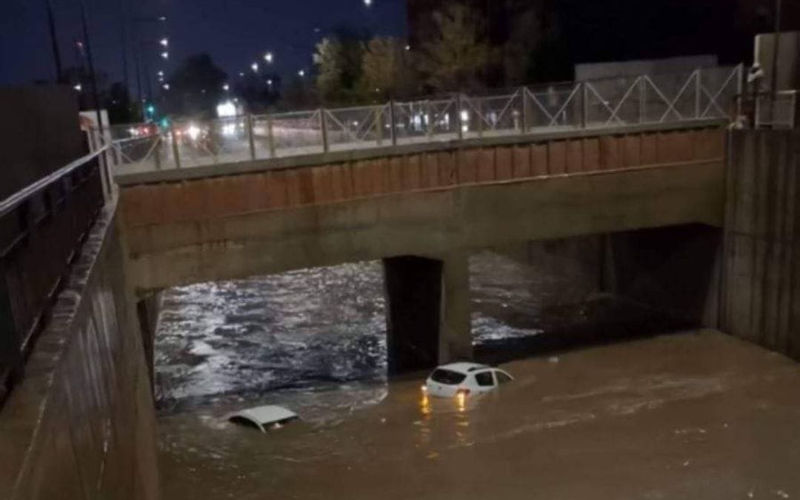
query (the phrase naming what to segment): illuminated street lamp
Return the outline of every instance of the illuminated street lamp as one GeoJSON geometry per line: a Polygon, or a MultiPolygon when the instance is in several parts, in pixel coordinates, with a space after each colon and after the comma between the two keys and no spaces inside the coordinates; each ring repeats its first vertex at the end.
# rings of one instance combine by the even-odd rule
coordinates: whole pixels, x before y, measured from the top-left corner
{"type": "Polygon", "coordinates": [[[164,90],[168,90],[170,89],[170,85],[168,83],[164,83],[162,86],[162,87],[164,90]]]}
{"type": "Polygon", "coordinates": [[[75,91],[80,92],[82,91],[82,85],[79,83],[75,85],[74,84],[73,88],[75,91]]]}
{"type": "Polygon", "coordinates": [[[227,92],[228,90],[229,92],[230,88],[229,84],[225,83],[227,84],[223,84],[222,89],[223,87],[223,90],[227,92]]]}
{"type": "Polygon", "coordinates": [[[169,43],[168,38],[162,38],[159,42],[161,46],[166,47],[168,47],[169,43]]]}
{"type": "Polygon", "coordinates": [[[258,63],[254,62],[251,65],[251,67],[252,71],[257,73],[259,69],[259,67],[258,63]]]}
{"type": "Polygon", "coordinates": [[[302,70],[302,69],[298,71],[298,76],[302,77],[301,78],[305,76],[305,70],[302,70]]]}
{"type": "Polygon", "coordinates": [[[273,54],[272,52],[268,52],[264,55],[264,59],[266,63],[271,64],[273,63],[273,58],[274,60],[273,54]]]}
{"type": "Polygon", "coordinates": [[[363,0],[366,7],[370,7],[372,4],[372,0],[363,0]]]}

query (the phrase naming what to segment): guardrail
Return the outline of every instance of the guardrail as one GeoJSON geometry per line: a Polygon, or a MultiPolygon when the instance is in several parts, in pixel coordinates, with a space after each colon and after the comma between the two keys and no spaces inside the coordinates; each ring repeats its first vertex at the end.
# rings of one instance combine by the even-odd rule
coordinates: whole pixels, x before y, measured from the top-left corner
{"type": "Polygon", "coordinates": [[[0,202],[0,404],[22,373],[25,359],[30,352],[41,329],[47,312],[60,288],[62,281],[104,202],[108,189],[105,177],[105,155],[110,148],[106,147],[71,163],[0,202]]]}
{"type": "Polygon", "coordinates": [[[755,108],[755,124],[756,128],[766,127],[773,128],[787,128],[791,129],[797,127],[798,99],[798,90],[779,91],[774,97],[771,93],[759,94],[756,99],[755,108]]]}
{"type": "Polygon", "coordinates": [[[166,131],[152,125],[131,125],[113,128],[107,134],[107,141],[113,144],[113,159],[120,174],[238,162],[397,145],[553,132],[558,130],[611,129],[619,126],[676,123],[715,119],[734,120],[741,112],[743,66],[700,69],[687,73],[652,75],[523,87],[497,95],[475,96],[460,94],[410,101],[398,101],[366,106],[263,115],[249,115],[202,122],[192,121],[176,122],[166,131]]]}

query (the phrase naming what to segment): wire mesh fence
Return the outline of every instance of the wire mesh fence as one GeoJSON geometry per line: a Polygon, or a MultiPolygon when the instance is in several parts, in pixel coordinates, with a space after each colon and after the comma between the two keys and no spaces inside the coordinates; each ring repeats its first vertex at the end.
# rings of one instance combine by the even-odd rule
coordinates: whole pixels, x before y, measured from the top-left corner
{"type": "MultiPolygon", "coordinates": [[[[226,118],[217,120],[175,122],[167,129],[160,130],[153,125],[132,125],[112,129],[106,135],[115,145],[116,165],[126,166],[125,172],[149,169],[178,168],[407,144],[589,128],[593,129],[645,124],[660,124],[712,119],[735,119],[738,113],[737,97],[742,95],[742,66],[701,69],[684,73],[642,75],[525,87],[486,96],[455,94],[442,97],[365,106],[226,118]]],[[[779,111],[770,111],[770,120],[788,121],[779,111]]]]}

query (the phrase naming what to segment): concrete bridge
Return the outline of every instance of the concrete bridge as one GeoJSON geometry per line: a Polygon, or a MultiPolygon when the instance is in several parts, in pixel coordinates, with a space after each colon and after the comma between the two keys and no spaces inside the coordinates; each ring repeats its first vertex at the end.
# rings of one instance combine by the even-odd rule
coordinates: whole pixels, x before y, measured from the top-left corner
{"type": "Polygon", "coordinates": [[[320,154],[294,159],[291,165],[262,162],[232,164],[215,168],[212,176],[200,175],[200,168],[119,176],[121,217],[128,252],[131,283],[141,296],[176,285],[237,278],[354,261],[384,259],[391,320],[390,339],[403,335],[396,347],[409,344],[409,357],[392,350],[392,370],[412,369],[455,358],[471,356],[467,255],[480,249],[528,241],[617,232],[686,224],[723,225],[725,130],[719,120],[680,125],[619,127],[611,131],[585,131],[429,145],[412,145],[383,150],[320,154]],[[424,290],[432,305],[408,309],[408,300],[417,305],[424,290]],[[419,358],[420,344],[429,346],[429,359],[419,358]],[[427,317],[409,311],[431,310],[427,317]]]}

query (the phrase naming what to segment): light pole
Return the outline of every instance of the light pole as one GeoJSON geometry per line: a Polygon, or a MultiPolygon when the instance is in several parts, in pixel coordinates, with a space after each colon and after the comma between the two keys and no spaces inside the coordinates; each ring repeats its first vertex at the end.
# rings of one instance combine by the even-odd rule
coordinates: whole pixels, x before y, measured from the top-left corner
{"type": "Polygon", "coordinates": [[[48,25],[50,34],[53,53],[55,67],[56,69],[56,81],[61,82],[63,75],[61,58],[56,35],[55,23],[51,0],[46,0],[46,6],[48,21],[48,25]]]}
{"type": "Polygon", "coordinates": [[[82,27],[83,35],[87,53],[87,58],[89,67],[93,98],[94,99],[98,130],[100,138],[104,136],[101,112],[95,72],[90,40],[85,5],[85,0],[80,0],[79,3],[82,27]]]}

